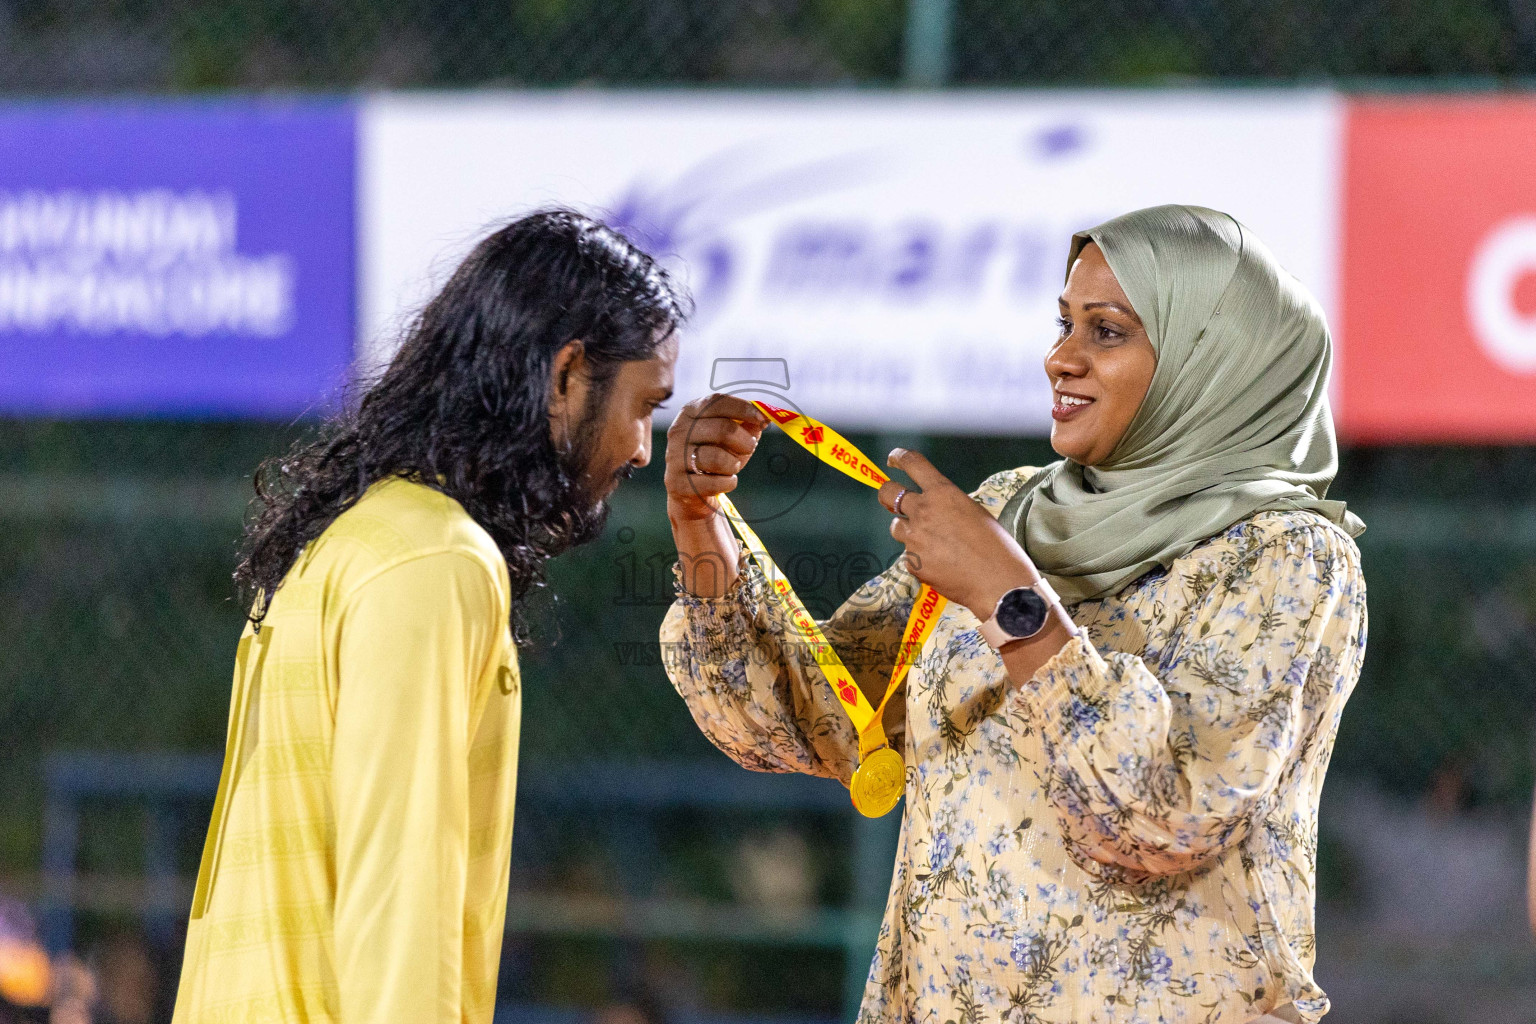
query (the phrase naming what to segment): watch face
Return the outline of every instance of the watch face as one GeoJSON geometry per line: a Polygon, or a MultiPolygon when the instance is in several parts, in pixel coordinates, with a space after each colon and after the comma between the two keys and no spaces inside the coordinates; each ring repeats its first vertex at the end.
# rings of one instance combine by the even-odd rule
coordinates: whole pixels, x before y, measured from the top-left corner
{"type": "Polygon", "coordinates": [[[1015,638],[1026,638],[1034,635],[1044,626],[1048,613],[1048,607],[1044,599],[1031,588],[1018,588],[1005,593],[999,603],[995,613],[998,626],[1015,638]]]}

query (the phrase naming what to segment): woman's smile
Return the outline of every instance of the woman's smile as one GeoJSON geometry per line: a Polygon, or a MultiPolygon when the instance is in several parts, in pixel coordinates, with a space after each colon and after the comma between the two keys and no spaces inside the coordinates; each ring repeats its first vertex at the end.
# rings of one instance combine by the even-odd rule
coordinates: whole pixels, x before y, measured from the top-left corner
{"type": "Polygon", "coordinates": [[[1054,392],[1053,404],[1051,414],[1053,419],[1059,422],[1064,422],[1083,413],[1093,403],[1095,399],[1058,390],[1054,392]]]}

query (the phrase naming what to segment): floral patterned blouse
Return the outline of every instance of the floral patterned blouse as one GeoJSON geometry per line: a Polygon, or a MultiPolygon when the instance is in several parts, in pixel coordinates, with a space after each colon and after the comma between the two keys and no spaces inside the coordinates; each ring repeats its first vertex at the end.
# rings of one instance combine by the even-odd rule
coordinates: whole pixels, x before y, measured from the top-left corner
{"type": "MultiPolygon", "coordinates": [[[[975,616],[951,602],[887,713],[888,730],[907,761],[905,809],[892,886],[859,1018],[860,1024],[1097,1023],[1236,1024],[1270,1013],[1292,1021],[1316,1022],[1330,1005],[1312,976],[1318,798],[1345,702],[1358,677],[1366,641],[1366,595],[1357,548],[1345,533],[1312,512],[1265,512],[1238,523],[1113,595],[1069,609],[1082,631],[1021,687],[1011,685],[1000,657],[979,638],[975,616]]],[[[849,779],[856,760],[857,738],[824,675],[795,637],[760,570],[743,558],[741,575],[721,599],[699,599],[681,591],[660,629],[669,676],[707,738],[746,768],[849,779]]],[[[883,686],[918,584],[895,567],[861,587],[823,627],[859,682],[883,686]]],[[[995,515],[1034,471],[1020,468],[991,476],[972,496],[995,515]]]]}

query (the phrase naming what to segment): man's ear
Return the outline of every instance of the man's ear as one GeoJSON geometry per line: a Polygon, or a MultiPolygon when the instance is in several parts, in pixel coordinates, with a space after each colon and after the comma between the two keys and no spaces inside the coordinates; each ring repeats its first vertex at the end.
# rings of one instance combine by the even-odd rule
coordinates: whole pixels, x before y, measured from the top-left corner
{"type": "Polygon", "coordinates": [[[574,339],[564,344],[556,353],[551,365],[549,412],[552,432],[557,445],[567,443],[570,419],[579,415],[585,404],[588,375],[588,366],[584,351],[584,343],[579,339],[574,339]]]}

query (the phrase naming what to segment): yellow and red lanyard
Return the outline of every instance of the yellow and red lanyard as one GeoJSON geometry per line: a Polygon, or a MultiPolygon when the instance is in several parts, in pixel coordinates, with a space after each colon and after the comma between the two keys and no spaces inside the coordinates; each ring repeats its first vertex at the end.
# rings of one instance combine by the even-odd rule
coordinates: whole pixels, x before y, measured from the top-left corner
{"type": "MultiPolygon", "coordinates": [[[[905,772],[903,758],[890,747],[882,723],[884,710],[935,626],[947,600],[923,583],[909,615],[885,692],[878,706],[871,704],[752,529],[745,522],[727,495],[718,495],[721,509],[785,606],[791,626],[824,673],[859,735],[859,764],[849,785],[853,805],[864,815],[875,818],[890,812],[904,791],[905,772]]],[[[878,488],[889,479],[866,455],[831,428],[803,414],[754,401],[755,405],[792,438],[820,460],[868,486],[878,488]]]]}

